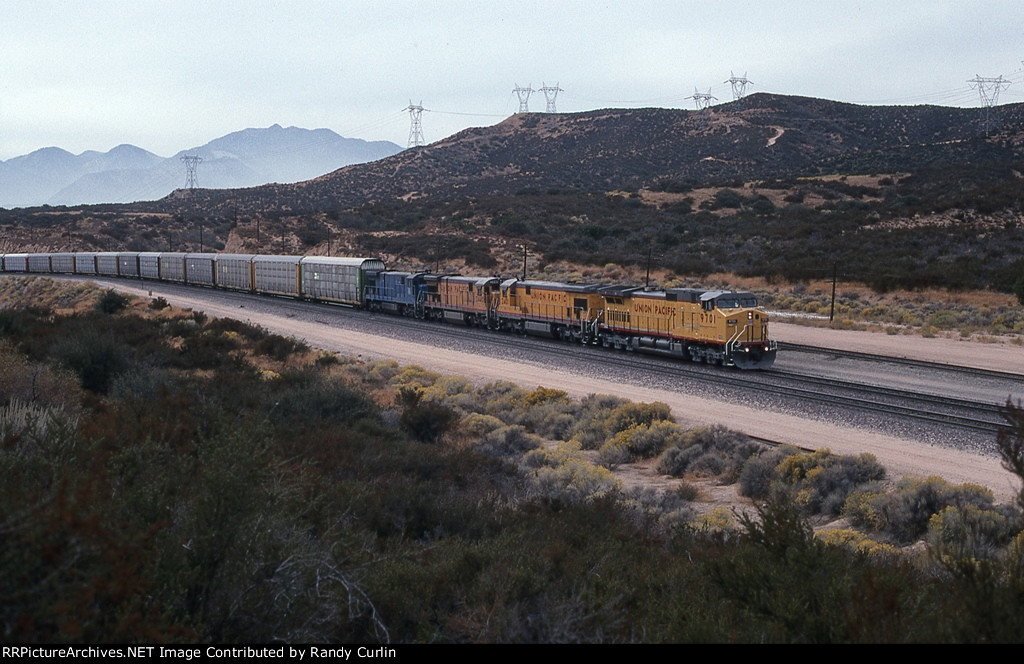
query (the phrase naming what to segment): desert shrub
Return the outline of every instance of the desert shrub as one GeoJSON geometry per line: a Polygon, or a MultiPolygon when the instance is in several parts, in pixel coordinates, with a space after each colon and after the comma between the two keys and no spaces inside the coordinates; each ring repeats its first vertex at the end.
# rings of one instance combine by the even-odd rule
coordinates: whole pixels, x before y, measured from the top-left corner
{"type": "Polygon", "coordinates": [[[715,193],[713,209],[720,208],[740,208],[744,202],[744,197],[737,191],[730,189],[722,189],[715,193]]]}
{"type": "Polygon", "coordinates": [[[111,398],[124,401],[131,400],[146,402],[153,402],[164,393],[171,391],[174,383],[169,372],[160,368],[133,366],[132,368],[114,377],[109,392],[111,398]]]}
{"type": "Polygon", "coordinates": [[[194,333],[186,337],[184,342],[181,346],[176,360],[179,368],[214,369],[225,366],[238,360],[237,356],[232,352],[238,350],[240,346],[239,335],[232,331],[224,331],[220,332],[207,328],[196,334],[194,333]]]}
{"type": "Polygon", "coordinates": [[[964,561],[991,559],[1009,542],[1019,525],[1016,514],[1006,514],[994,509],[984,509],[972,504],[947,506],[930,518],[925,539],[934,558],[942,564],[954,564],[964,561]]]}
{"type": "Polygon", "coordinates": [[[495,417],[490,415],[478,413],[471,413],[461,419],[460,427],[463,432],[472,439],[476,440],[497,429],[501,428],[506,425],[502,421],[495,417]]]}
{"type": "Polygon", "coordinates": [[[690,464],[695,459],[703,454],[703,450],[697,446],[692,446],[688,447],[671,447],[665,450],[660,459],[657,468],[659,472],[675,477],[679,477],[685,474],[690,464]]]}
{"type": "Polygon", "coordinates": [[[566,403],[570,401],[568,395],[565,391],[552,388],[547,388],[539,385],[536,389],[526,395],[525,402],[528,406],[535,406],[552,402],[566,403]]]}
{"type": "Polygon", "coordinates": [[[13,400],[31,401],[41,405],[55,404],[71,408],[79,402],[81,393],[78,377],[71,370],[32,361],[5,343],[0,343],[0,403],[6,403],[13,400]]]}
{"type": "Polygon", "coordinates": [[[712,450],[699,455],[689,464],[689,472],[700,477],[717,477],[724,474],[728,468],[728,461],[720,454],[712,450]]]}
{"type": "Polygon", "coordinates": [[[631,461],[631,457],[624,441],[619,436],[606,441],[599,449],[597,458],[599,463],[603,466],[612,469],[621,464],[627,463],[631,461]]]}
{"type": "Polygon", "coordinates": [[[688,502],[681,492],[661,491],[645,487],[634,487],[627,490],[622,491],[617,501],[619,507],[636,526],[647,532],[662,532],[671,527],[690,523],[695,515],[688,502]]]}
{"type": "Polygon", "coordinates": [[[568,440],[571,436],[577,421],[576,410],[573,403],[550,402],[528,409],[518,421],[540,436],[553,440],[568,440]]]}
{"type": "Polygon", "coordinates": [[[690,502],[697,500],[700,496],[700,489],[696,486],[687,482],[681,482],[675,492],[681,499],[690,502]]]}
{"type": "Polygon", "coordinates": [[[895,556],[899,555],[899,549],[889,544],[879,542],[872,539],[867,535],[859,531],[848,529],[831,529],[815,533],[815,539],[828,546],[843,547],[855,553],[873,556],[895,556]]]}
{"type": "Polygon", "coordinates": [[[292,337],[286,337],[276,334],[269,334],[257,342],[254,348],[255,352],[261,355],[272,357],[274,359],[282,362],[288,359],[292,354],[305,352],[309,350],[309,345],[292,337]]]}
{"type": "Polygon", "coordinates": [[[152,310],[162,310],[167,308],[170,306],[167,300],[161,296],[152,299],[148,307],[152,310]]]}
{"type": "Polygon", "coordinates": [[[583,449],[597,449],[604,443],[608,436],[604,425],[614,410],[630,403],[625,399],[609,395],[589,395],[580,401],[579,409],[576,423],[571,432],[570,439],[579,443],[583,449]]]}
{"type": "Polygon", "coordinates": [[[554,450],[540,449],[530,451],[524,460],[524,465],[535,469],[531,476],[534,491],[540,496],[550,500],[561,500],[573,503],[589,503],[618,491],[621,485],[609,470],[590,463],[584,459],[579,446],[571,442],[561,443],[554,450]]]}
{"type": "Polygon", "coordinates": [[[638,426],[650,426],[654,421],[664,420],[672,422],[671,409],[667,404],[661,402],[645,403],[636,403],[628,402],[614,409],[604,421],[604,428],[606,437],[613,436],[631,427],[638,426]]]}
{"type": "Polygon", "coordinates": [[[842,514],[850,519],[853,524],[887,534],[898,542],[909,542],[921,537],[926,533],[931,518],[948,506],[954,505],[963,510],[968,504],[983,510],[991,509],[994,499],[989,489],[973,484],[952,485],[942,478],[932,476],[927,478],[908,477],[899,481],[894,492],[886,492],[878,484],[870,483],[850,493],[842,509],[842,514]]]}
{"type": "Polygon", "coordinates": [[[787,456],[801,453],[795,447],[783,446],[771,449],[749,458],[743,465],[739,478],[741,495],[757,500],[765,500],[771,496],[777,481],[775,469],[787,456]]]}
{"type": "Polygon", "coordinates": [[[486,384],[476,390],[476,399],[481,405],[481,411],[510,423],[515,418],[518,407],[524,397],[525,391],[515,384],[507,381],[499,381],[486,384]]]}
{"type": "Polygon", "coordinates": [[[66,464],[72,458],[79,417],[58,405],[47,406],[15,400],[0,408],[0,440],[3,444],[0,448],[0,469],[6,477],[17,466],[39,466],[56,469],[66,464]]]}
{"type": "Polygon", "coordinates": [[[689,471],[704,476],[723,476],[723,481],[736,481],[743,465],[749,457],[761,451],[763,447],[740,433],[729,430],[721,426],[697,428],[686,432],[676,444],[665,451],[659,463],[659,471],[675,476],[680,476],[689,471]]]}
{"type": "Polygon", "coordinates": [[[308,426],[315,427],[320,424],[336,425],[344,423],[353,424],[362,421],[378,422],[380,418],[380,409],[368,395],[338,380],[319,376],[310,372],[297,372],[283,374],[281,379],[268,383],[274,406],[267,415],[270,422],[288,427],[297,426],[308,426]]]}
{"type": "Polygon", "coordinates": [[[836,455],[826,448],[810,453],[794,454],[782,460],[776,469],[776,473],[782,482],[789,486],[795,502],[802,509],[813,514],[822,513],[836,515],[840,513],[849,494],[859,485],[884,479],[885,469],[874,456],[867,453],[855,456],[836,455]]]}
{"type": "Polygon", "coordinates": [[[541,447],[543,441],[540,437],[530,433],[520,425],[510,425],[497,428],[484,435],[481,440],[480,449],[492,455],[501,457],[521,455],[531,450],[541,447]]]}
{"type": "Polygon", "coordinates": [[[665,447],[677,443],[682,437],[680,426],[671,421],[657,420],[649,424],[632,424],[609,439],[600,447],[599,456],[602,464],[609,465],[625,463],[658,455],[665,447]]]}
{"type": "Polygon", "coordinates": [[[383,360],[372,363],[366,371],[366,377],[369,382],[380,383],[384,383],[388,382],[401,372],[401,368],[397,361],[391,360],[383,360]]]}
{"type": "Polygon", "coordinates": [[[419,365],[408,365],[403,368],[389,380],[390,384],[408,387],[417,387],[422,388],[431,386],[442,376],[419,365]]]}
{"type": "Polygon", "coordinates": [[[456,424],[459,418],[457,413],[447,405],[436,401],[423,399],[423,391],[416,388],[404,387],[399,390],[397,402],[401,410],[400,423],[413,437],[422,442],[429,443],[435,443],[456,424]]]}
{"type": "Polygon", "coordinates": [[[107,314],[113,314],[125,309],[130,301],[128,297],[117,292],[112,289],[108,289],[101,294],[97,301],[96,306],[97,310],[107,314]]]}
{"type": "Polygon", "coordinates": [[[465,394],[470,394],[473,390],[473,385],[466,379],[459,376],[440,376],[432,386],[424,389],[424,396],[428,398],[439,399],[447,401],[453,397],[465,394]]]}
{"type": "Polygon", "coordinates": [[[106,395],[115,376],[131,366],[131,351],[108,336],[89,328],[80,334],[59,342],[53,349],[54,357],[62,364],[77,374],[82,387],[88,390],[106,395]]]}
{"type": "Polygon", "coordinates": [[[315,359],[314,364],[317,368],[324,369],[341,363],[337,355],[337,354],[325,351],[320,351],[315,359]]]}

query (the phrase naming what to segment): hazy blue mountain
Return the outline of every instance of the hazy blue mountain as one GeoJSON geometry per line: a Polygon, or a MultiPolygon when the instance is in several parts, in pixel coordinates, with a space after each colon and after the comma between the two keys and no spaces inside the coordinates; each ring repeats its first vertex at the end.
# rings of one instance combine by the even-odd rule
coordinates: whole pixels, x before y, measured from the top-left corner
{"type": "Polygon", "coordinates": [[[293,183],[313,178],[352,164],[365,163],[393,155],[402,149],[397,145],[386,141],[371,142],[343,137],[328,129],[283,128],[276,124],[270,127],[245,129],[165,158],[131,145],[120,145],[107,152],[87,151],[77,156],[54,146],[0,162],[0,207],[25,207],[45,204],[58,205],[128,202],[159,199],[185,184],[186,171],[180,158],[186,154],[202,157],[197,169],[198,186],[205,188],[239,188],[271,183],[293,183]]]}

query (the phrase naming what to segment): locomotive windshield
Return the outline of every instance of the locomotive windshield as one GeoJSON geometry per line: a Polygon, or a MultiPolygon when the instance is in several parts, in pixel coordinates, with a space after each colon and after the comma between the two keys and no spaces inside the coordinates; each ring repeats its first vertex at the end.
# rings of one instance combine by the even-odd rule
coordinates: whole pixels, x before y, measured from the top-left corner
{"type": "Polygon", "coordinates": [[[740,308],[753,308],[757,307],[757,300],[755,296],[748,293],[738,294],[723,296],[716,299],[716,306],[721,309],[740,308]]]}

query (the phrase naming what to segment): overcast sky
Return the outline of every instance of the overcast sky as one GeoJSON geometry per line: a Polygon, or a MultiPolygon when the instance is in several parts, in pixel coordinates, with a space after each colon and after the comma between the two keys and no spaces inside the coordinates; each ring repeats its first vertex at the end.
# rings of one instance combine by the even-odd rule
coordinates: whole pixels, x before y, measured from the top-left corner
{"type": "MultiPolygon", "coordinates": [[[[570,112],[607,107],[655,106],[692,109],[694,89],[731,101],[730,75],[748,77],[748,92],[771,92],[869,104],[933,104],[974,107],[981,104],[968,79],[1003,76],[1011,84],[1000,92],[1000,103],[1024,102],[1024,2],[1013,0],[720,1],[430,0],[0,0],[0,161],[52,145],[77,153],[129,143],[166,157],[239,129],[273,125],[330,128],[343,136],[408,144],[410,121],[407,105],[423,103],[422,129],[428,143],[467,127],[495,124],[519,109],[513,86],[558,86],[557,111],[570,112]]],[[[536,91],[529,99],[530,111],[544,111],[544,95],[536,91]]]]}

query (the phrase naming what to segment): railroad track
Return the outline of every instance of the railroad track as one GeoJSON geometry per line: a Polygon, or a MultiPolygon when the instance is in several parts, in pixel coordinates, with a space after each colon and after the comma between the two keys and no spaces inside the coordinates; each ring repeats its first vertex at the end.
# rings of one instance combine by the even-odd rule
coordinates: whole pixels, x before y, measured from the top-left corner
{"type": "MultiPolygon", "coordinates": [[[[725,400],[747,405],[761,403],[774,408],[796,408],[798,403],[809,404],[837,414],[847,410],[868,413],[880,419],[882,428],[894,418],[947,432],[954,436],[959,433],[990,436],[1003,425],[998,404],[919,392],[775,369],[761,372],[745,372],[698,364],[643,353],[615,351],[565,342],[522,337],[461,326],[398,317],[343,307],[218,290],[198,290],[193,287],[144,282],[155,291],[168,286],[184,296],[205,292],[236,298],[253,313],[258,313],[257,302],[273,302],[276,309],[288,311],[287,317],[301,317],[323,325],[356,328],[359,320],[372,321],[376,333],[406,339],[410,330],[444,340],[441,345],[473,352],[482,352],[469,346],[482,343],[496,354],[522,355],[536,362],[572,369],[566,362],[567,357],[585,358],[624,378],[643,371],[645,379],[678,392],[698,392],[712,386],[721,392],[725,400]]],[[[785,348],[795,352],[828,354],[875,361],[893,362],[946,371],[959,371],[1004,379],[1021,377],[1009,373],[813,347],[786,344],[785,348]]],[[[111,286],[122,282],[112,279],[111,286]]]]}
{"type": "Polygon", "coordinates": [[[882,355],[855,351],[800,344],[780,342],[779,352],[798,352],[849,358],[857,360],[872,361],[909,367],[918,367],[933,370],[946,371],[989,378],[1024,380],[1024,376],[1017,373],[948,363],[882,355]]]}
{"type": "MultiPolygon", "coordinates": [[[[421,327],[432,334],[456,341],[471,338],[488,343],[497,337],[504,350],[517,350],[557,359],[562,365],[567,354],[589,358],[608,366],[628,372],[640,369],[651,375],[715,385],[739,392],[745,390],[818,404],[831,408],[850,409],[886,416],[896,416],[939,428],[993,435],[1004,424],[999,404],[842,380],[786,371],[744,372],[697,364],[642,353],[615,351],[550,340],[524,339],[515,335],[501,334],[457,326],[402,319],[404,326],[421,327]]],[[[949,365],[938,365],[948,370],[954,368],[949,365]]],[[[1002,376],[1013,375],[994,372],[1002,376]]]]}

